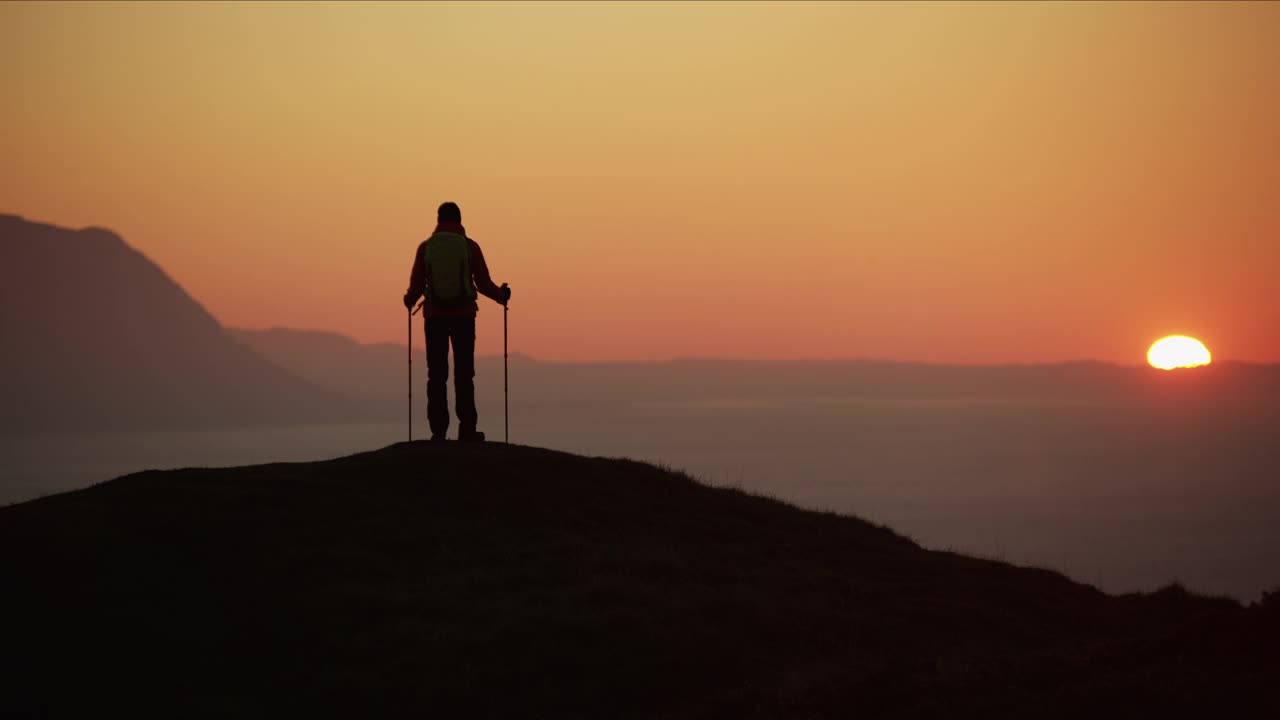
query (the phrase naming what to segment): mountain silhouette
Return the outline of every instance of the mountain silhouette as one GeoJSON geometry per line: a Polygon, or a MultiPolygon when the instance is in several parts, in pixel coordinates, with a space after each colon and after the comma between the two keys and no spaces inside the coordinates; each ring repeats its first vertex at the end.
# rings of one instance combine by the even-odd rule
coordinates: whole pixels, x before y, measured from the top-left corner
{"type": "Polygon", "coordinates": [[[417,442],[325,462],[138,473],[82,490],[0,509],[0,659],[5,666],[0,708],[15,717],[138,714],[249,716],[635,717],[1268,717],[1280,709],[1274,682],[1280,675],[1280,605],[1275,594],[1252,606],[1191,595],[1175,586],[1149,595],[1110,596],[1051,572],[923,549],[902,536],[851,517],[806,511],[733,490],[712,488],[650,465],[515,446],[417,442]]]}
{"type": "Polygon", "coordinates": [[[0,408],[0,429],[9,430],[122,429],[239,426],[335,421],[355,416],[355,405],[339,393],[305,382],[228,337],[216,320],[153,262],[129,246],[117,235],[100,227],[73,231],[4,214],[0,219],[0,266],[3,277],[0,328],[6,351],[0,359],[0,382],[6,401],[0,408]]]}
{"type": "MultiPolygon", "coordinates": [[[[1190,371],[1161,371],[1145,366],[1125,366],[1093,361],[994,366],[963,366],[877,360],[778,360],[686,359],[657,362],[552,362],[536,360],[515,352],[510,357],[514,401],[524,410],[578,408],[629,407],[635,404],[696,405],[724,401],[744,403],[804,399],[852,399],[906,403],[920,401],[963,403],[969,401],[1087,405],[1122,405],[1162,412],[1170,407],[1229,407],[1256,415],[1273,416],[1280,403],[1280,365],[1223,361],[1190,371]]],[[[316,384],[366,401],[369,411],[397,419],[403,411],[405,346],[391,343],[364,344],[332,331],[281,328],[261,329],[228,328],[228,333],[271,361],[316,384]]],[[[477,357],[477,393],[488,417],[501,408],[502,357],[477,357]]],[[[415,335],[414,365],[425,370],[422,340],[415,335]]]]}

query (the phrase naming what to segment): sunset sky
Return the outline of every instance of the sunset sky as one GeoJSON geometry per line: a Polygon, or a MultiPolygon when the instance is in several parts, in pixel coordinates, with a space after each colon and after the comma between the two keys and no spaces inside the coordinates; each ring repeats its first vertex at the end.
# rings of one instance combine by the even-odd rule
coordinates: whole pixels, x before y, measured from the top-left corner
{"type": "MultiPolygon", "coordinates": [[[[1280,3],[1140,4],[537,3],[425,4],[0,4],[0,75],[4,88],[0,212],[70,227],[108,226],[163,267],[226,326],[326,328],[366,341],[404,342],[403,294],[415,246],[430,232],[439,202],[457,201],[497,280],[512,285],[511,349],[548,360],[647,360],[677,357],[874,358],[967,363],[1055,361],[1088,358],[1140,365],[1152,340],[1175,332],[1199,337],[1218,358],[1280,363],[1280,3]]],[[[482,300],[479,353],[501,352],[501,308],[482,300]]]]}

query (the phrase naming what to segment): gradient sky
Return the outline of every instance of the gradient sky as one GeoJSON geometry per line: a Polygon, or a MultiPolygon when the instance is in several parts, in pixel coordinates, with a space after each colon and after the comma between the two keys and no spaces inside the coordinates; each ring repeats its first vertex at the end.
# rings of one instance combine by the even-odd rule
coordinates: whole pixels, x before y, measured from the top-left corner
{"type": "MultiPolygon", "coordinates": [[[[868,357],[963,363],[1027,362],[1090,358],[1140,365],[1150,342],[1168,333],[1197,335],[1220,358],[1280,362],[1280,3],[1128,4],[663,4],[0,4],[0,73],[5,95],[0,210],[59,225],[111,227],[161,265],[227,326],[327,328],[367,341],[404,341],[403,294],[414,248],[430,231],[439,201],[457,200],[498,281],[513,285],[511,348],[543,359],[604,360],[683,357],[804,358],[868,357]]],[[[501,350],[501,309],[487,301],[481,312],[480,353],[501,350]]]]}

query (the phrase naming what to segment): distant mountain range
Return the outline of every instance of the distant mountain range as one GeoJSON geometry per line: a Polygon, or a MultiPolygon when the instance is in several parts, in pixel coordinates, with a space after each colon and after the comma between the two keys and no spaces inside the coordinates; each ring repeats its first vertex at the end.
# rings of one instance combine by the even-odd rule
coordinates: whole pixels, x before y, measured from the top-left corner
{"type": "MultiPolygon", "coordinates": [[[[1125,366],[1089,361],[1031,365],[957,366],[875,360],[752,361],[725,359],[692,359],[636,363],[541,362],[517,353],[511,355],[511,375],[520,403],[566,407],[596,407],[626,405],[833,401],[896,402],[963,402],[974,400],[1020,403],[1145,405],[1155,408],[1169,404],[1196,404],[1273,407],[1280,403],[1280,366],[1224,362],[1189,371],[1163,371],[1144,366],[1125,366]]],[[[334,332],[277,328],[266,330],[231,328],[230,334],[273,362],[314,383],[385,405],[405,397],[405,347],[395,344],[363,344],[334,332]]],[[[496,401],[501,392],[502,357],[477,358],[478,393],[496,401]]],[[[419,335],[415,339],[414,364],[425,383],[425,359],[419,335]]]]}
{"type": "Polygon", "coordinates": [[[0,218],[0,333],[6,349],[0,359],[0,382],[5,400],[0,406],[0,430],[131,429],[245,426],[337,421],[360,414],[358,404],[339,393],[303,380],[230,338],[216,320],[159,267],[107,229],[71,230],[3,214],[0,218]]]}
{"type": "MultiPolygon", "coordinates": [[[[145,429],[183,427],[235,427],[401,419],[405,410],[405,348],[397,344],[361,344],[340,334],[317,330],[224,328],[164,271],[113,233],[99,228],[72,230],[0,214],[0,258],[4,269],[0,308],[0,333],[7,349],[0,361],[0,384],[7,400],[0,407],[0,430],[145,429]]],[[[1186,373],[1092,362],[976,367],[864,360],[800,361],[677,360],[657,363],[556,363],[536,361],[518,354],[511,355],[512,408],[527,422],[561,419],[572,408],[588,430],[617,409],[656,406],[850,402],[1007,402],[1140,405],[1153,410],[1171,403],[1255,408],[1269,414],[1280,404],[1280,365],[1219,364],[1186,373]]],[[[483,418],[499,418],[502,406],[502,357],[481,357],[477,363],[478,400],[483,418]]],[[[419,334],[415,343],[415,397],[425,401],[425,359],[419,334]]]]}

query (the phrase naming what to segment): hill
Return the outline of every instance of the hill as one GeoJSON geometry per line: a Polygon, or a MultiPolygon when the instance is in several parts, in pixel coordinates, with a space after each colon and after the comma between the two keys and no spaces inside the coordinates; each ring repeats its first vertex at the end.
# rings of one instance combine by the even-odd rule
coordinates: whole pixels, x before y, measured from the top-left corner
{"type": "Polygon", "coordinates": [[[1195,717],[1280,709],[1273,689],[1280,676],[1280,610],[1274,596],[1251,608],[1170,589],[1150,595],[1113,597],[1050,572],[922,549],[907,539],[854,518],[805,511],[733,490],[710,488],[658,467],[516,446],[418,442],[325,462],[140,473],[67,494],[0,509],[0,649],[6,670],[0,702],[7,715],[154,714],[197,716],[399,715],[461,717],[755,717],[1090,716],[1195,717]]]}
{"type": "MultiPolygon", "coordinates": [[[[337,391],[363,402],[368,414],[398,421],[404,414],[406,372],[406,349],[404,345],[391,343],[361,343],[343,334],[322,330],[306,330],[274,327],[267,329],[227,328],[229,335],[277,365],[317,385],[337,391]]],[[[481,355],[476,360],[478,400],[485,416],[492,417],[495,409],[500,409],[502,357],[481,355]]],[[[426,362],[420,319],[415,318],[414,356],[415,394],[425,392],[426,362]]],[[[542,392],[544,379],[527,357],[514,353],[509,360],[518,373],[523,372],[528,385],[522,402],[528,400],[528,392],[542,392]]],[[[424,411],[421,420],[425,428],[426,419],[424,411]]]]}
{"type": "MultiPolygon", "coordinates": [[[[364,401],[369,409],[385,418],[400,419],[404,413],[406,370],[406,349],[404,345],[389,343],[364,344],[342,334],[323,330],[303,330],[283,328],[257,329],[227,328],[230,336],[273,363],[314,384],[341,392],[350,397],[364,401]]],[[[426,377],[426,362],[420,319],[415,318],[414,368],[418,393],[424,392],[426,377]]],[[[486,375],[492,374],[493,358],[481,357],[480,362],[486,375]]],[[[501,372],[499,356],[497,371],[501,372]]]]}
{"type": "Polygon", "coordinates": [[[0,430],[139,429],[187,427],[253,426],[348,419],[357,412],[353,403],[338,393],[302,380],[228,337],[215,319],[161,269],[111,231],[98,228],[71,230],[3,214],[0,218],[0,259],[4,298],[0,306],[0,335],[7,350],[0,359],[0,385],[6,401],[0,408],[0,430]]]}

